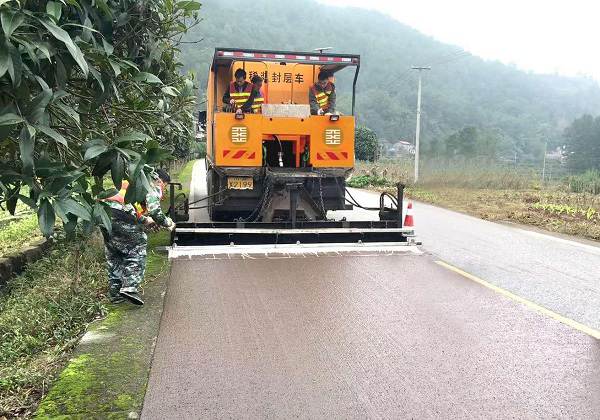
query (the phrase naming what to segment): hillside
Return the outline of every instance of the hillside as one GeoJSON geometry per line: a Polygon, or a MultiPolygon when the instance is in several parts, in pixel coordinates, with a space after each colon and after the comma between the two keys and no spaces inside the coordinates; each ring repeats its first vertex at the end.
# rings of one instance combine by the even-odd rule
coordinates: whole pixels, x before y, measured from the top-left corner
{"type": "MultiPolygon", "coordinates": [[[[321,46],[334,46],[337,52],[362,54],[362,61],[357,92],[357,117],[359,122],[373,128],[381,138],[391,141],[414,138],[416,91],[416,74],[408,69],[413,65],[432,65],[433,69],[425,74],[423,96],[423,127],[422,136],[425,152],[433,154],[443,149],[446,137],[467,126],[477,126],[500,134],[506,155],[518,155],[520,160],[532,160],[541,157],[544,141],[549,140],[551,146],[560,143],[563,129],[575,118],[585,113],[596,113],[600,106],[600,85],[589,79],[531,74],[497,62],[489,62],[465,53],[458,47],[441,43],[380,13],[359,9],[324,6],[311,0],[292,0],[284,2],[265,0],[246,2],[239,0],[205,0],[201,11],[204,21],[186,35],[183,58],[186,69],[195,71],[203,91],[210,58],[215,46],[306,51],[321,46]]],[[[338,79],[342,106],[349,103],[349,90],[351,82],[349,75],[341,75],[338,79]]]]}

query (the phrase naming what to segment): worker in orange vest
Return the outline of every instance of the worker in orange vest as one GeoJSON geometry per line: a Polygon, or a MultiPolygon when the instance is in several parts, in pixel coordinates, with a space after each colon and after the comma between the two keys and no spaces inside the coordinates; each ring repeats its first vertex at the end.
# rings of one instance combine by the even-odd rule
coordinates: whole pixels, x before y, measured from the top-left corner
{"type": "Polygon", "coordinates": [[[318,115],[331,114],[335,113],[336,101],[335,85],[329,80],[334,76],[330,71],[322,70],[318,75],[318,81],[309,89],[309,98],[310,110],[312,115],[318,115]]]}
{"type": "Polygon", "coordinates": [[[252,112],[252,100],[251,96],[253,91],[253,87],[252,83],[246,81],[246,71],[240,68],[235,71],[235,81],[231,82],[223,97],[223,101],[226,106],[226,110],[228,108],[234,112],[241,112],[248,113],[252,112]]]}
{"type": "Polygon", "coordinates": [[[251,81],[253,88],[251,95],[252,104],[251,107],[253,113],[262,113],[262,106],[265,102],[265,99],[261,90],[263,85],[263,80],[261,76],[256,75],[252,77],[251,81]]]}
{"type": "Polygon", "coordinates": [[[161,211],[160,201],[165,187],[170,180],[169,175],[163,170],[159,169],[150,176],[153,178],[152,189],[141,203],[125,203],[125,196],[129,185],[128,181],[123,181],[121,190],[115,195],[104,200],[110,208],[112,217],[112,228],[110,233],[103,228],[105,248],[109,281],[109,300],[114,303],[120,303],[126,299],[135,305],[143,305],[144,303],[138,289],[144,277],[146,262],[147,237],[145,229],[154,229],[160,226],[173,231],[175,223],[161,211]]]}

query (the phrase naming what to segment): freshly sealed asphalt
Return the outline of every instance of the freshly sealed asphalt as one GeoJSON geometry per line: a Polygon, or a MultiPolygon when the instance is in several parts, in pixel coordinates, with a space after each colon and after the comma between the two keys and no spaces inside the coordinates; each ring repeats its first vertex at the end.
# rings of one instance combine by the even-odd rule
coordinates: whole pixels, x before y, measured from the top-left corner
{"type": "Polygon", "coordinates": [[[299,255],[287,257],[225,256],[174,259],[142,417],[150,419],[179,418],[312,418],[551,417],[600,418],[600,341],[436,263],[441,259],[538,304],[596,329],[599,306],[587,308],[584,295],[597,296],[599,285],[594,245],[578,246],[506,226],[486,222],[420,204],[415,207],[417,230],[424,242],[424,255],[299,255]],[[577,259],[569,266],[567,256],[577,259]]]}

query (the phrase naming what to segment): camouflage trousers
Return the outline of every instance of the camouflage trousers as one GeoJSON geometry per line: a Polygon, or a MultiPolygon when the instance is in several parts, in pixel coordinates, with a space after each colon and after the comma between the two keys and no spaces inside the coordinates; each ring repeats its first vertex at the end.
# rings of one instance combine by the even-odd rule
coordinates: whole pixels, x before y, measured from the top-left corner
{"type": "Polygon", "coordinates": [[[147,236],[141,225],[112,219],[112,233],[103,232],[104,236],[105,250],[109,282],[109,293],[111,297],[119,296],[119,291],[135,292],[140,284],[143,280],[145,271],[147,251],[147,236]]]}

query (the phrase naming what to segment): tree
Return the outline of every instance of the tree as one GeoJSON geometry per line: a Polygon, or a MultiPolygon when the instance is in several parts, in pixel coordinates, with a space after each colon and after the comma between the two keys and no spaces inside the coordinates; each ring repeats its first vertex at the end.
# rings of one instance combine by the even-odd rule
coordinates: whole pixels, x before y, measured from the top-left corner
{"type": "Polygon", "coordinates": [[[565,131],[564,135],[567,164],[570,169],[576,172],[584,172],[588,170],[600,170],[600,117],[595,118],[590,115],[585,115],[580,118],[576,119],[565,131]]]}
{"type": "Polygon", "coordinates": [[[99,199],[116,193],[114,188],[104,189],[104,176],[110,173],[114,187],[120,188],[123,178],[131,181],[126,200],[132,202],[141,200],[150,186],[147,174],[149,167],[169,158],[186,154],[193,138],[194,87],[192,80],[180,75],[177,44],[189,25],[198,21],[197,14],[200,4],[193,1],[151,0],[142,2],[107,0],[30,1],[0,0],[0,16],[3,30],[0,36],[0,203],[13,213],[19,200],[36,209],[41,230],[46,235],[52,234],[56,216],[61,219],[67,232],[72,232],[80,221],[88,231],[96,223],[102,223],[110,230],[110,216],[99,199]]]}
{"type": "Polygon", "coordinates": [[[373,161],[377,158],[378,144],[377,136],[374,131],[365,126],[358,126],[355,130],[355,155],[356,159],[366,161],[373,161]]]}

